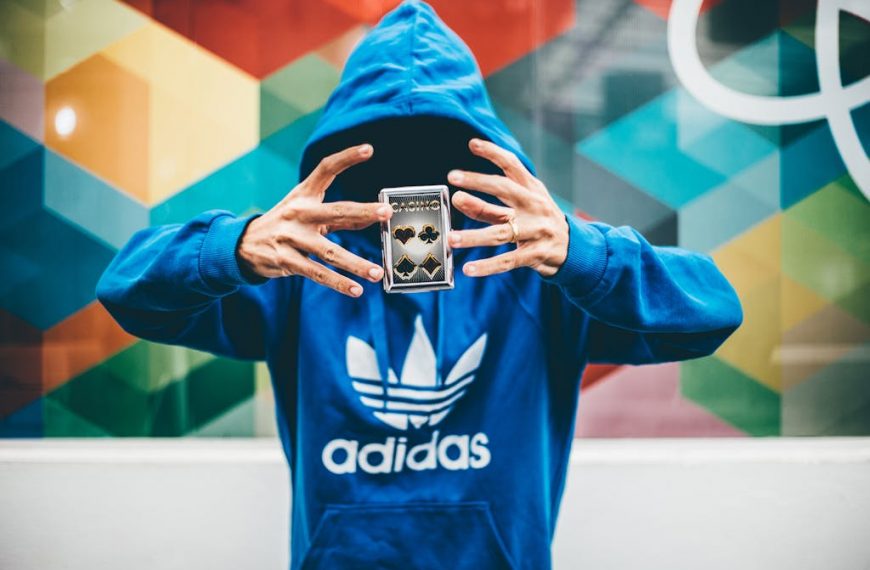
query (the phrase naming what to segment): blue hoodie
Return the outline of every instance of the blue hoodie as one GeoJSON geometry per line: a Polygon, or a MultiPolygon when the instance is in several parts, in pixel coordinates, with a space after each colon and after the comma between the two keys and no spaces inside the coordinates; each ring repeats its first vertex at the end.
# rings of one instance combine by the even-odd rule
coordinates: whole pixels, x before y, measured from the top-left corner
{"type": "MultiPolygon", "coordinates": [[[[381,285],[363,282],[364,296],[352,299],[297,276],[268,280],[242,272],[235,255],[237,243],[251,218],[213,209],[185,223],[140,230],[113,260],[98,284],[97,296],[127,331],[152,341],[183,345],[229,357],[266,360],[273,380],[280,437],[292,473],[291,568],[547,568],[571,445],[581,374],[587,361],[638,365],[710,355],[743,320],[735,292],[708,256],[668,247],[653,247],[633,229],[570,219],[568,259],[553,277],[544,279],[529,268],[475,280],[457,271],[455,290],[413,294],[384,294],[381,285]]],[[[472,54],[424,2],[411,1],[390,12],[355,50],[303,154],[299,177],[305,178],[325,154],[366,140],[375,146],[374,158],[337,178],[326,198],[374,201],[378,188],[408,184],[444,184],[451,167],[496,172],[493,166],[467,152],[468,138],[481,135],[516,153],[532,171],[533,165],[493,111],[472,54]]],[[[381,262],[377,227],[362,231],[334,233],[329,236],[360,256],[381,262]]],[[[457,266],[513,246],[455,251],[457,266]]],[[[472,228],[477,223],[456,214],[453,225],[472,228]]]]}

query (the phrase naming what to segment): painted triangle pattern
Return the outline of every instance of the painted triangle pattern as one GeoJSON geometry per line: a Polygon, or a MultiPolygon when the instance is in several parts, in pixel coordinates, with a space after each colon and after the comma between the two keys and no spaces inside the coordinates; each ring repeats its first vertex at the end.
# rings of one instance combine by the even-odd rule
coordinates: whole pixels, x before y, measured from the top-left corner
{"type": "MultiPolygon", "coordinates": [[[[123,332],[94,298],[95,283],[114,253],[137,230],[152,224],[182,222],[208,208],[224,208],[240,214],[268,209],[294,185],[301,149],[355,44],[399,0],[217,0],[192,4],[163,0],[61,2],[0,1],[0,275],[0,437],[247,436],[275,434],[271,388],[265,367],[138,340],[123,332]]],[[[773,127],[733,121],[708,109],[686,90],[674,73],[666,42],[672,0],[514,0],[510,2],[431,0],[434,7],[474,51],[499,114],[527,149],[560,206],[579,217],[635,226],[658,246],[680,245],[708,253],[736,286],[745,310],[745,325],[711,358],[647,368],[600,365],[586,369],[576,432],[581,437],[870,435],[870,383],[866,382],[870,335],[870,206],[844,163],[836,137],[824,119],[773,127]]],[[[701,8],[697,46],[702,61],[716,81],[748,94],[781,97],[818,92],[816,15],[815,2],[707,0],[701,8]]],[[[392,371],[385,388],[376,369],[364,369],[369,346],[359,340],[355,382],[360,397],[380,401],[400,390],[416,390],[443,403],[462,391],[473,376],[432,382],[424,370],[392,371]]],[[[839,60],[844,86],[870,76],[870,23],[846,12],[840,16],[839,60]]],[[[380,412],[380,420],[407,429],[440,421],[441,408],[428,413],[380,412]]],[[[870,103],[852,109],[851,120],[865,148],[870,147],[870,103]]]]}

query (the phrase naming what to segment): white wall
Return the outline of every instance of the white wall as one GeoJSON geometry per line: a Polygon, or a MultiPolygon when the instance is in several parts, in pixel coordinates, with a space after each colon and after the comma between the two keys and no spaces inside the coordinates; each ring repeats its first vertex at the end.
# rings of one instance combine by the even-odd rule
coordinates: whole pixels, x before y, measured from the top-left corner
{"type": "MultiPolygon", "coordinates": [[[[763,440],[585,440],[575,445],[554,548],[556,569],[778,570],[870,570],[870,439],[763,440]]],[[[57,440],[0,442],[0,566],[3,570],[106,569],[281,569],[287,567],[288,505],[287,472],[275,441],[189,440],[57,440]]]]}

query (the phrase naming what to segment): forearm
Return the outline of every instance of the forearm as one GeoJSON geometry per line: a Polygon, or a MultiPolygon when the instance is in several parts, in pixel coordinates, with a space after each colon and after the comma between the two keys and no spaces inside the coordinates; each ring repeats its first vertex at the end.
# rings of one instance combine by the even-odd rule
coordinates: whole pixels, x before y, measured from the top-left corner
{"type": "Polygon", "coordinates": [[[568,252],[564,265],[548,280],[559,285],[570,301],[594,319],[591,342],[611,342],[645,361],[684,358],[712,353],[743,321],[740,302],[731,286],[708,256],[676,248],[652,246],[636,231],[628,227],[614,227],[600,223],[586,223],[569,218],[570,234],[568,252]]]}
{"type": "Polygon", "coordinates": [[[150,340],[192,346],[226,354],[252,356],[259,354],[259,347],[242,339],[235,339],[226,325],[244,325],[252,339],[256,337],[267,290],[251,286],[265,282],[266,278],[253,278],[243,274],[235,257],[236,245],[250,218],[238,218],[225,211],[209,211],[182,225],[170,225],[140,230],[119,252],[105,271],[97,286],[97,296],[111,314],[128,332],[150,340]]]}

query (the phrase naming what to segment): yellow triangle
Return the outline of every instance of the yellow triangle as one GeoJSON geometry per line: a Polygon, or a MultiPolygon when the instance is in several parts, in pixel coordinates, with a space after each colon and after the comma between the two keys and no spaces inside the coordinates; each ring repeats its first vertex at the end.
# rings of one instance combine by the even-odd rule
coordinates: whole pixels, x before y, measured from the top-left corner
{"type": "Polygon", "coordinates": [[[758,287],[768,284],[780,275],[781,265],[781,214],[776,214],[748,231],[728,242],[713,253],[713,259],[741,296],[749,293],[758,287]]]}

